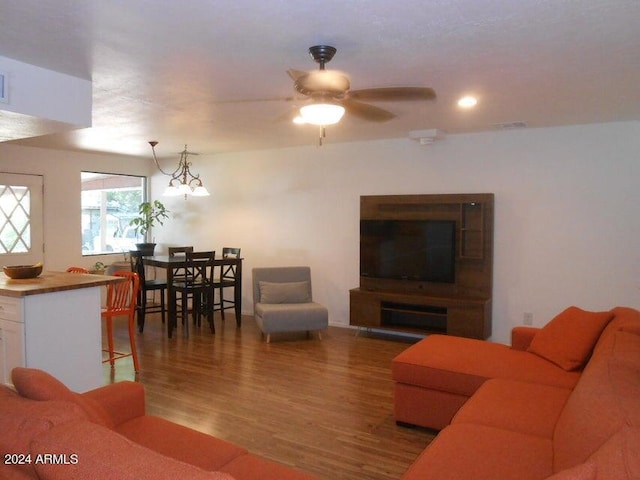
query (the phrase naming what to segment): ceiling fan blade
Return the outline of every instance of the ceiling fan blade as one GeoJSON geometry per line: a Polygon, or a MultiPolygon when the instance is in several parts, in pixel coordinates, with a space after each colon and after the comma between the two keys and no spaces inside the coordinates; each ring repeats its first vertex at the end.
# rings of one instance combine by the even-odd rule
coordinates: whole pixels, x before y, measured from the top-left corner
{"type": "Polygon", "coordinates": [[[422,100],[430,100],[435,99],[436,95],[433,89],[425,87],[390,87],[386,88],[376,88],[356,90],[349,92],[349,97],[357,100],[376,101],[399,101],[422,100]]]}
{"type": "Polygon", "coordinates": [[[259,98],[243,99],[221,100],[214,100],[211,104],[221,104],[219,105],[228,104],[241,104],[245,103],[268,102],[284,101],[286,102],[293,101],[295,97],[289,96],[287,97],[267,97],[259,98]]]}
{"type": "Polygon", "coordinates": [[[355,101],[350,99],[346,99],[340,103],[344,106],[347,113],[366,120],[377,122],[386,122],[396,117],[396,115],[388,111],[372,105],[355,101]]]}
{"type": "Polygon", "coordinates": [[[309,72],[293,69],[289,69],[288,71],[287,69],[287,73],[292,79],[292,80],[296,81],[302,76],[306,75],[309,72]]]}

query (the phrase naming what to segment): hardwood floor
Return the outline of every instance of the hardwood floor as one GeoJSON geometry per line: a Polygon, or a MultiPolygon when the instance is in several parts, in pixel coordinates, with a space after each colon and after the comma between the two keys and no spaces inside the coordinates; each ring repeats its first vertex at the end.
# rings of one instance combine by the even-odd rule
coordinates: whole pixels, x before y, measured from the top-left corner
{"type": "MultiPolygon", "coordinates": [[[[172,339],[168,339],[158,318],[150,316],[143,334],[137,337],[141,371],[137,379],[145,385],[148,413],[160,416],[243,446],[253,453],[305,471],[327,480],[377,480],[398,479],[434,436],[434,432],[396,426],[392,414],[392,384],[390,376],[390,360],[409,345],[400,341],[355,335],[353,330],[330,327],[321,341],[304,333],[273,335],[271,344],[265,344],[252,317],[243,317],[243,326],[237,330],[234,320],[216,320],[216,335],[211,335],[208,326],[190,329],[190,338],[184,339],[180,327],[172,339]]],[[[105,381],[134,380],[132,361],[128,358],[117,361],[114,370],[104,364],[105,381]]],[[[126,349],[128,345],[125,323],[116,323],[116,347],[126,349]]]]}

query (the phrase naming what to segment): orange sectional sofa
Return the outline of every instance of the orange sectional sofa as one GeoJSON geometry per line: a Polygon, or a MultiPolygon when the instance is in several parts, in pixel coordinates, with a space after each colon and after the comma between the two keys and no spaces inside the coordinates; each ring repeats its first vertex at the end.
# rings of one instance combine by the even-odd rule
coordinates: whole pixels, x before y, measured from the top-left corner
{"type": "Polygon", "coordinates": [[[395,419],[400,423],[418,425],[441,430],[404,475],[401,480],[542,480],[615,480],[640,479],[640,311],[620,306],[609,312],[587,312],[571,306],[542,328],[516,327],[513,332],[512,345],[508,346],[476,340],[436,335],[425,338],[396,357],[391,365],[394,384],[395,419]]]}
{"type": "Polygon", "coordinates": [[[0,448],[4,461],[0,466],[0,478],[13,480],[24,479],[56,480],[61,479],[174,480],[179,478],[199,480],[315,480],[311,475],[258,457],[239,446],[154,416],[146,415],[144,388],[138,383],[125,381],[105,386],[82,394],[73,393],[57,380],[41,370],[16,367],[11,374],[15,390],[0,384],[0,448]]]}

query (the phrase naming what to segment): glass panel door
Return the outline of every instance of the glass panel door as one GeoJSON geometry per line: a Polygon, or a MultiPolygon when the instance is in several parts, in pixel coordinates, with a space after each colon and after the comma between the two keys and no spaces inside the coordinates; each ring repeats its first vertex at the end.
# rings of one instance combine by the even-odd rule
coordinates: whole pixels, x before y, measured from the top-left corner
{"type": "Polygon", "coordinates": [[[28,265],[43,261],[44,248],[43,241],[43,177],[38,175],[32,175],[0,173],[0,265],[28,265]]]}

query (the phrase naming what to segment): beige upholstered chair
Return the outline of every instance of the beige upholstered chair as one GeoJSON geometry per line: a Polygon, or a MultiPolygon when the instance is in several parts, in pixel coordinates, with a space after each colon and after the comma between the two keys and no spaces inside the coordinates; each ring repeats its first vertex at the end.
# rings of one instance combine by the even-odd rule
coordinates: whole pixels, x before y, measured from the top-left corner
{"type": "Polygon", "coordinates": [[[312,301],[312,294],[310,268],[303,266],[290,267],[254,268],[252,274],[254,309],[254,314],[256,322],[269,344],[272,332],[317,331],[320,339],[320,331],[328,328],[328,311],[324,306],[312,301]]]}

